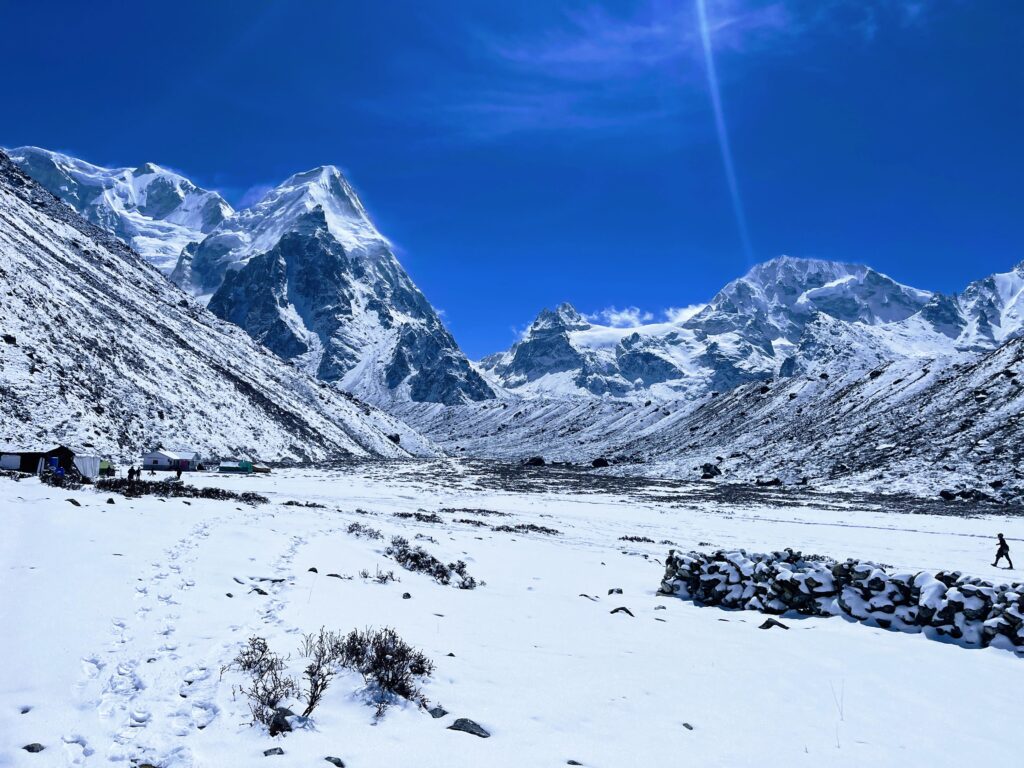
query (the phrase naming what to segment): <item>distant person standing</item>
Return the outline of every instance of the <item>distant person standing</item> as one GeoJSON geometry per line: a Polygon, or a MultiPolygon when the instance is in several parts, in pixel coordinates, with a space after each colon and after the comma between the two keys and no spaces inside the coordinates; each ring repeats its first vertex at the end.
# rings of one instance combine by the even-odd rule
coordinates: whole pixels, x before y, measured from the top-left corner
{"type": "Polygon", "coordinates": [[[999,562],[1003,557],[1007,560],[1009,569],[1013,569],[1013,565],[1009,555],[1009,547],[1002,533],[998,533],[998,547],[995,560],[992,565],[997,568],[999,562]]]}

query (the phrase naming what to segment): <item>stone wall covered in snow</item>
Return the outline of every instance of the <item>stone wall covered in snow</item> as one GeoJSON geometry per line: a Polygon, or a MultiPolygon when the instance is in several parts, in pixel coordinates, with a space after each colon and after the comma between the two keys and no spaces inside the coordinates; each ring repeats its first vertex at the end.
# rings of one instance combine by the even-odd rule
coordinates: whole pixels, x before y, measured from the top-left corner
{"type": "Polygon", "coordinates": [[[893,571],[875,563],[850,559],[840,562],[789,550],[764,554],[748,553],[743,550],[682,554],[670,549],[660,592],[707,605],[780,614],[790,611],[811,616],[840,616],[881,628],[923,633],[935,639],[946,639],[968,647],[994,646],[1024,654],[1024,584],[995,584],[954,571],[927,572],[893,571]]]}

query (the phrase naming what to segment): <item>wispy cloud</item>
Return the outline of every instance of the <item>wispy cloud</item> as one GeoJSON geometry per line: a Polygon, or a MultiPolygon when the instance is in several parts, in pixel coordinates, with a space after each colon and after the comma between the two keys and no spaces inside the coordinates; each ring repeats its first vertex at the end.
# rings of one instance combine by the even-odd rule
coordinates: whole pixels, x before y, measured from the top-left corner
{"type": "Polygon", "coordinates": [[[606,325],[618,328],[627,328],[640,326],[653,320],[653,314],[635,307],[626,307],[621,309],[611,306],[594,313],[585,315],[585,319],[589,322],[606,325]]]}
{"type": "Polygon", "coordinates": [[[258,202],[275,187],[271,184],[258,184],[250,187],[243,192],[239,199],[238,206],[239,210],[253,205],[258,202]]]}
{"type": "Polygon", "coordinates": [[[697,314],[705,308],[706,304],[694,304],[689,306],[669,308],[664,311],[665,318],[668,322],[675,323],[680,323],[684,322],[697,314]]]}
{"type": "MultiPolygon", "coordinates": [[[[427,119],[440,122],[462,138],[496,138],[522,132],[590,131],[604,134],[640,127],[655,131],[679,131],[679,118],[703,103],[706,96],[700,34],[695,3],[642,0],[631,5],[597,3],[546,17],[545,22],[514,34],[479,27],[461,37],[473,64],[456,79],[459,87],[443,92],[425,92],[419,102],[406,106],[427,119]]],[[[938,0],[708,0],[709,31],[716,51],[732,54],[791,55],[801,40],[814,34],[838,35],[869,44],[884,25],[903,27],[923,23],[938,0]]]]}

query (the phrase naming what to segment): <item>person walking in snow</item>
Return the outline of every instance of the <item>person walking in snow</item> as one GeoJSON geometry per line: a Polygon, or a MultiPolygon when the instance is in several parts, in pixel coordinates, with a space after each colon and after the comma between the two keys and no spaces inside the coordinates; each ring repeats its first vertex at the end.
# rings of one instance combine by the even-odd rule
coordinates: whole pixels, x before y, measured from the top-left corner
{"type": "Polygon", "coordinates": [[[1009,569],[1013,569],[1013,565],[1009,555],[1009,547],[1002,533],[998,533],[998,547],[995,560],[992,565],[997,568],[1000,560],[1005,557],[1008,563],[1009,569]]]}

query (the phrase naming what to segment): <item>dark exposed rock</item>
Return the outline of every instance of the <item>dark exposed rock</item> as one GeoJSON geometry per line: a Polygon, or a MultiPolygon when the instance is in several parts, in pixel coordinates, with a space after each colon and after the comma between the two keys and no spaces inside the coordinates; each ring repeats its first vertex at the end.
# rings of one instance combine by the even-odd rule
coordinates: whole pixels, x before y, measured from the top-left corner
{"type": "Polygon", "coordinates": [[[592,460],[592,466],[596,468],[603,468],[608,467],[610,463],[607,458],[599,457],[592,460]]]}
{"type": "Polygon", "coordinates": [[[628,608],[624,606],[620,606],[610,611],[611,614],[624,613],[630,616],[630,617],[634,617],[634,615],[628,608]]]}
{"type": "Polygon", "coordinates": [[[284,753],[283,749],[279,747],[268,749],[263,752],[264,756],[272,756],[283,755],[284,753]]]}
{"type": "Polygon", "coordinates": [[[722,474],[721,469],[714,463],[707,462],[701,465],[702,479],[712,479],[722,474]]]}
{"type": "Polygon", "coordinates": [[[30,753],[38,753],[44,750],[45,748],[42,744],[38,743],[31,743],[22,747],[22,749],[30,753]]]}
{"type": "Polygon", "coordinates": [[[523,463],[528,466],[545,466],[546,462],[544,458],[540,456],[535,456],[529,458],[523,463]]]}
{"type": "Polygon", "coordinates": [[[478,724],[472,720],[467,718],[458,718],[452,725],[448,726],[448,730],[453,730],[465,732],[483,738],[488,738],[491,734],[478,724]]]}
{"type": "Polygon", "coordinates": [[[324,758],[325,760],[338,768],[345,768],[345,763],[338,757],[329,756],[324,758]]]}
{"type": "Polygon", "coordinates": [[[292,731],[292,726],[288,719],[296,714],[289,709],[284,707],[278,707],[275,711],[270,723],[269,724],[269,732],[271,736],[275,736],[281,733],[292,731]]]}
{"type": "Polygon", "coordinates": [[[441,718],[449,714],[447,710],[440,706],[436,706],[428,710],[429,714],[435,719],[441,718]]]}
{"type": "Polygon", "coordinates": [[[773,618],[767,618],[759,627],[759,629],[770,629],[776,627],[787,630],[790,628],[779,621],[773,618]]]}

